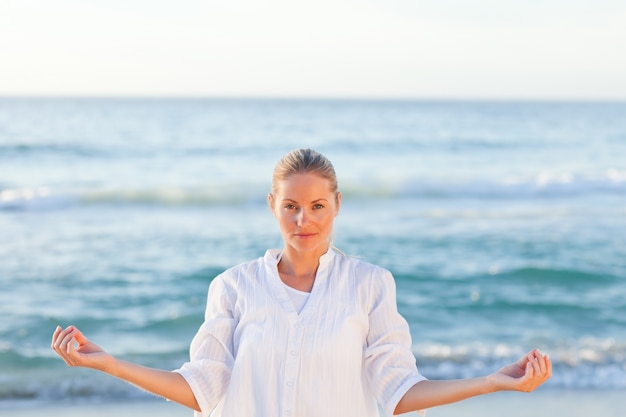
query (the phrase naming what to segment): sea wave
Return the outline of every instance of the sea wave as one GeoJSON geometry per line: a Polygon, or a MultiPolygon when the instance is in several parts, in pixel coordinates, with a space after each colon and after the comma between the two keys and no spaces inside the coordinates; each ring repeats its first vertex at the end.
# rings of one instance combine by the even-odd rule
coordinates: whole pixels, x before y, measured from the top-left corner
{"type": "MultiPolygon", "coordinates": [[[[589,195],[605,194],[622,196],[626,194],[626,170],[621,171],[614,169],[605,172],[603,176],[588,177],[565,174],[560,175],[540,174],[532,178],[505,178],[499,181],[482,181],[452,182],[421,180],[400,180],[394,183],[382,182],[368,182],[367,188],[355,182],[343,184],[342,189],[345,198],[354,199],[366,198],[385,199],[401,199],[405,198],[434,199],[472,198],[485,199],[561,198],[589,195]]],[[[159,186],[140,188],[105,187],[92,189],[68,190],[49,187],[20,187],[0,189],[0,210],[38,210],[55,209],[78,205],[111,205],[193,206],[236,205],[265,202],[265,190],[269,190],[269,184],[257,182],[217,182],[203,186],[186,187],[176,186],[159,186]]]]}
{"type": "MultiPolygon", "coordinates": [[[[21,400],[63,401],[68,400],[112,400],[140,398],[146,394],[132,386],[109,377],[92,371],[64,367],[59,358],[38,358],[39,366],[48,372],[41,371],[37,380],[30,378],[20,369],[4,372],[0,378],[0,401],[21,400]]],[[[603,389],[626,389],[626,341],[609,338],[605,339],[585,338],[577,341],[561,341],[545,348],[553,363],[553,375],[546,385],[547,388],[603,389]]],[[[431,379],[445,379],[468,378],[488,374],[522,357],[526,352],[522,347],[503,344],[465,344],[454,345],[430,342],[413,345],[413,350],[420,373],[431,379]]],[[[169,357],[160,359],[156,354],[146,360],[160,367],[174,369],[187,359],[185,354],[177,358],[169,357]]],[[[19,355],[13,351],[12,356],[19,355]]]]}
{"type": "MultiPolygon", "coordinates": [[[[585,338],[578,341],[559,341],[545,349],[553,364],[553,376],[547,385],[554,388],[571,388],[616,389],[626,388],[626,341],[609,338],[603,339],[585,338]]],[[[430,379],[450,379],[476,377],[495,370],[522,357],[527,352],[521,347],[504,344],[489,345],[480,343],[465,345],[453,345],[438,343],[425,343],[415,345],[413,349],[420,371],[430,379]]]]}
{"type": "Polygon", "coordinates": [[[0,191],[0,210],[37,210],[60,209],[72,206],[116,205],[173,206],[196,206],[239,205],[265,201],[265,196],[258,192],[259,188],[253,191],[250,185],[241,185],[233,186],[226,184],[219,186],[183,188],[183,187],[165,187],[137,189],[107,188],[84,190],[58,190],[46,187],[28,188],[8,188],[0,191]]]}
{"type": "Polygon", "coordinates": [[[35,142],[18,142],[16,143],[0,144],[0,155],[6,158],[12,158],[30,156],[36,157],[44,155],[50,155],[69,156],[85,158],[95,157],[102,158],[116,157],[120,156],[121,152],[116,152],[114,147],[106,147],[94,145],[70,143],[63,143],[45,142],[41,143],[35,142]]]}
{"type": "Polygon", "coordinates": [[[582,270],[542,267],[525,267],[507,271],[489,270],[490,275],[497,275],[499,279],[511,283],[516,281],[525,284],[540,283],[544,285],[563,286],[580,288],[585,286],[594,287],[600,284],[609,284],[620,280],[619,277],[611,275],[605,271],[599,272],[586,271],[582,270]]]}
{"type": "Polygon", "coordinates": [[[601,194],[602,193],[623,195],[626,191],[626,170],[609,169],[602,173],[590,175],[568,172],[541,172],[531,176],[506,176],[498,180],[480,180],[439,182],[426,180],[409,181],[401,185],[396,192],[399,196],[416,197],[464,198],[487,198],[500,199],[542,197],[560,197],[601,194]]]}
{"type": "Polygon", "coordinates": [[[59,192],[47,187],[36,187],[32,188],[6,188],[0,190],[0,210],[32,210],[36,209],[41,210],[63,208],[77,203],[77,198],[73,193],[63,192],[59,192]]]}

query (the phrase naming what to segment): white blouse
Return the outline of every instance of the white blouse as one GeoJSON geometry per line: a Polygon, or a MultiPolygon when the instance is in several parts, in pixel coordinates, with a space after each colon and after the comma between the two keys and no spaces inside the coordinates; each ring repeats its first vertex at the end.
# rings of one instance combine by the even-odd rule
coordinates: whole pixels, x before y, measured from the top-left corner
{"type": "Polygon", "coordinates": [[[264,257],[229,269],[215,278],[209,288],[205,320],[191,343],[191,360],[177,370],[188,382],[202,411],[195,416],[234,417],[379,417],[377,402],[390,417],[398,402],[411,386],[425,379],[417,370],[411,348],[411,339],[407,322],[397,311],[394,280],[390,272],[382,268],[330,250],[320,258],[320,265],[309,297],[299,315],[279,276],[277,266],[281,251],[268,249],[264,257]]]}
{"type": "Polygon", "coordinates": [[[291,300],[294,305],[295,311],[300,314],[305,305],[308,300],[310,293],[301,291],[284,284],[284,288],[285,288],[291,300]]]}

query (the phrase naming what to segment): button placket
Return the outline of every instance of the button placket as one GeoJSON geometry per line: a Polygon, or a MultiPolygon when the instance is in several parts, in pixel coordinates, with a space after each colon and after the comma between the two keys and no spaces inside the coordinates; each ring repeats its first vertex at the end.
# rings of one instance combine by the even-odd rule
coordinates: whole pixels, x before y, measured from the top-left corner
{"type": "Polygon", "coordinates": [[[287,344],[285,363],[284,373],[283,408],[283,415],[287,417],[292,416],[296,403],[296,399],[295,386],[297,382],[300,352],[301,348],[301,341],[303,334],[303,328],[297,317],[291,320],[287,344]]]}

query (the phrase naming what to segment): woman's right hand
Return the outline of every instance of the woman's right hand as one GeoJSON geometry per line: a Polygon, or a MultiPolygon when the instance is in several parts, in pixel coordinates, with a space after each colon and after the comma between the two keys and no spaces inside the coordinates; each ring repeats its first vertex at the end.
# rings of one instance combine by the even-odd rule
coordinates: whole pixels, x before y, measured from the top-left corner
{"type": "Polygon", "coordinates": [[[97,345],[89,340],[74,326],[69,326],[64,330],[58,325],[53,334],[51,347],[65,362],[69,366],[76,366],[90,368],[104,371],[111,362],[114,361],[113,357],[107,353],[97,345]]]}
{"type": "Polygon", "coordinates": [[[90,368],[102,371],[139,387],[147,391],[179,403],[200,412],[198,403],[190,386],[180,373],[150,368],[114,358],[97,345],[91,342],[74,326],[70,326],[65,329],[58,327],[54,331],[52,339],[52,348],[65,362],[69,366],[76,366],[90,368]]]}

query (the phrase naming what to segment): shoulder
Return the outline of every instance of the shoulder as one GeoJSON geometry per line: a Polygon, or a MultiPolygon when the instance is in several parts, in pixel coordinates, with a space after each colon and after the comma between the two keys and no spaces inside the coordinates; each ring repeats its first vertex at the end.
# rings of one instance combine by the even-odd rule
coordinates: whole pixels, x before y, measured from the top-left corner
{"type": "Polygon", "coordinates": [[[337,254],[335,257],[337,266],[344,272],[349,273],[359,279],[380,279],[384,280],[392,278],[391,272],[387,269],[381,266],[368,262],[356,257],[342,254],[337,254]]]}
{"type": "Polygon", "coordinates": [[[280,258],[281,251],[277,249],[268,249],[264,255],[252,260],[247,261],[234,266],[227,269],[216,277],[214,281],[230,287],[237,288],[243,285],[248,286],[251,284],[261,284],[267,275],[272,275],[277,269],[277,265],[280,258]]]}
{"type": "Polygon", "coordinates": [[[388,305],[395,305],[396,287],[392,273],[387,269],[381,266],[350,256],[337,254],[335,264],[338,269],[338,275],[340,275],[340,282],[337,286],[342,287],[351,293],[353,299],[367,311],[371,313],[381,304],[388,305]]]}
{"type": "Polygon", "coordinates": [[[255,274],[259,272],[262,268],[264,262],[262,257],[256,259],[241,263],[225,270],[221,275],[227,277],[235,277],[241,275],[251,274],[255,274]]]}
{"type": "Polygon", "coordinates": [[[245,297],[247,293],[253,292],[256,285],[261,279],[263,268],[263,257],[242,263],[229,268],[213,278],[209,285],[208,294],[208,304],[211,305],[231,306],[232,307],[240,298],[245,297]]]}
{"type": "Polygon", "coordinates": [[[264,269],[265,262],[263,257],[259,257],[259,258],[238,264],[227,269],[213,279],[212,286],[215,283],[219,285],[224,285],[230,287],[236,287],[251,280],[258,280],[264,269]]]}
{"type": "Polygon", "coordinates": [[[358,292],[363,294],[367,299],[380,297],[382,293],[395,292],[396,288],[394,279],[392,273],[387,269],[383,267],[352,256],[337,254],[335,257],[335,262],[336,274],[340,276],[344,282],[358,292]]]}

